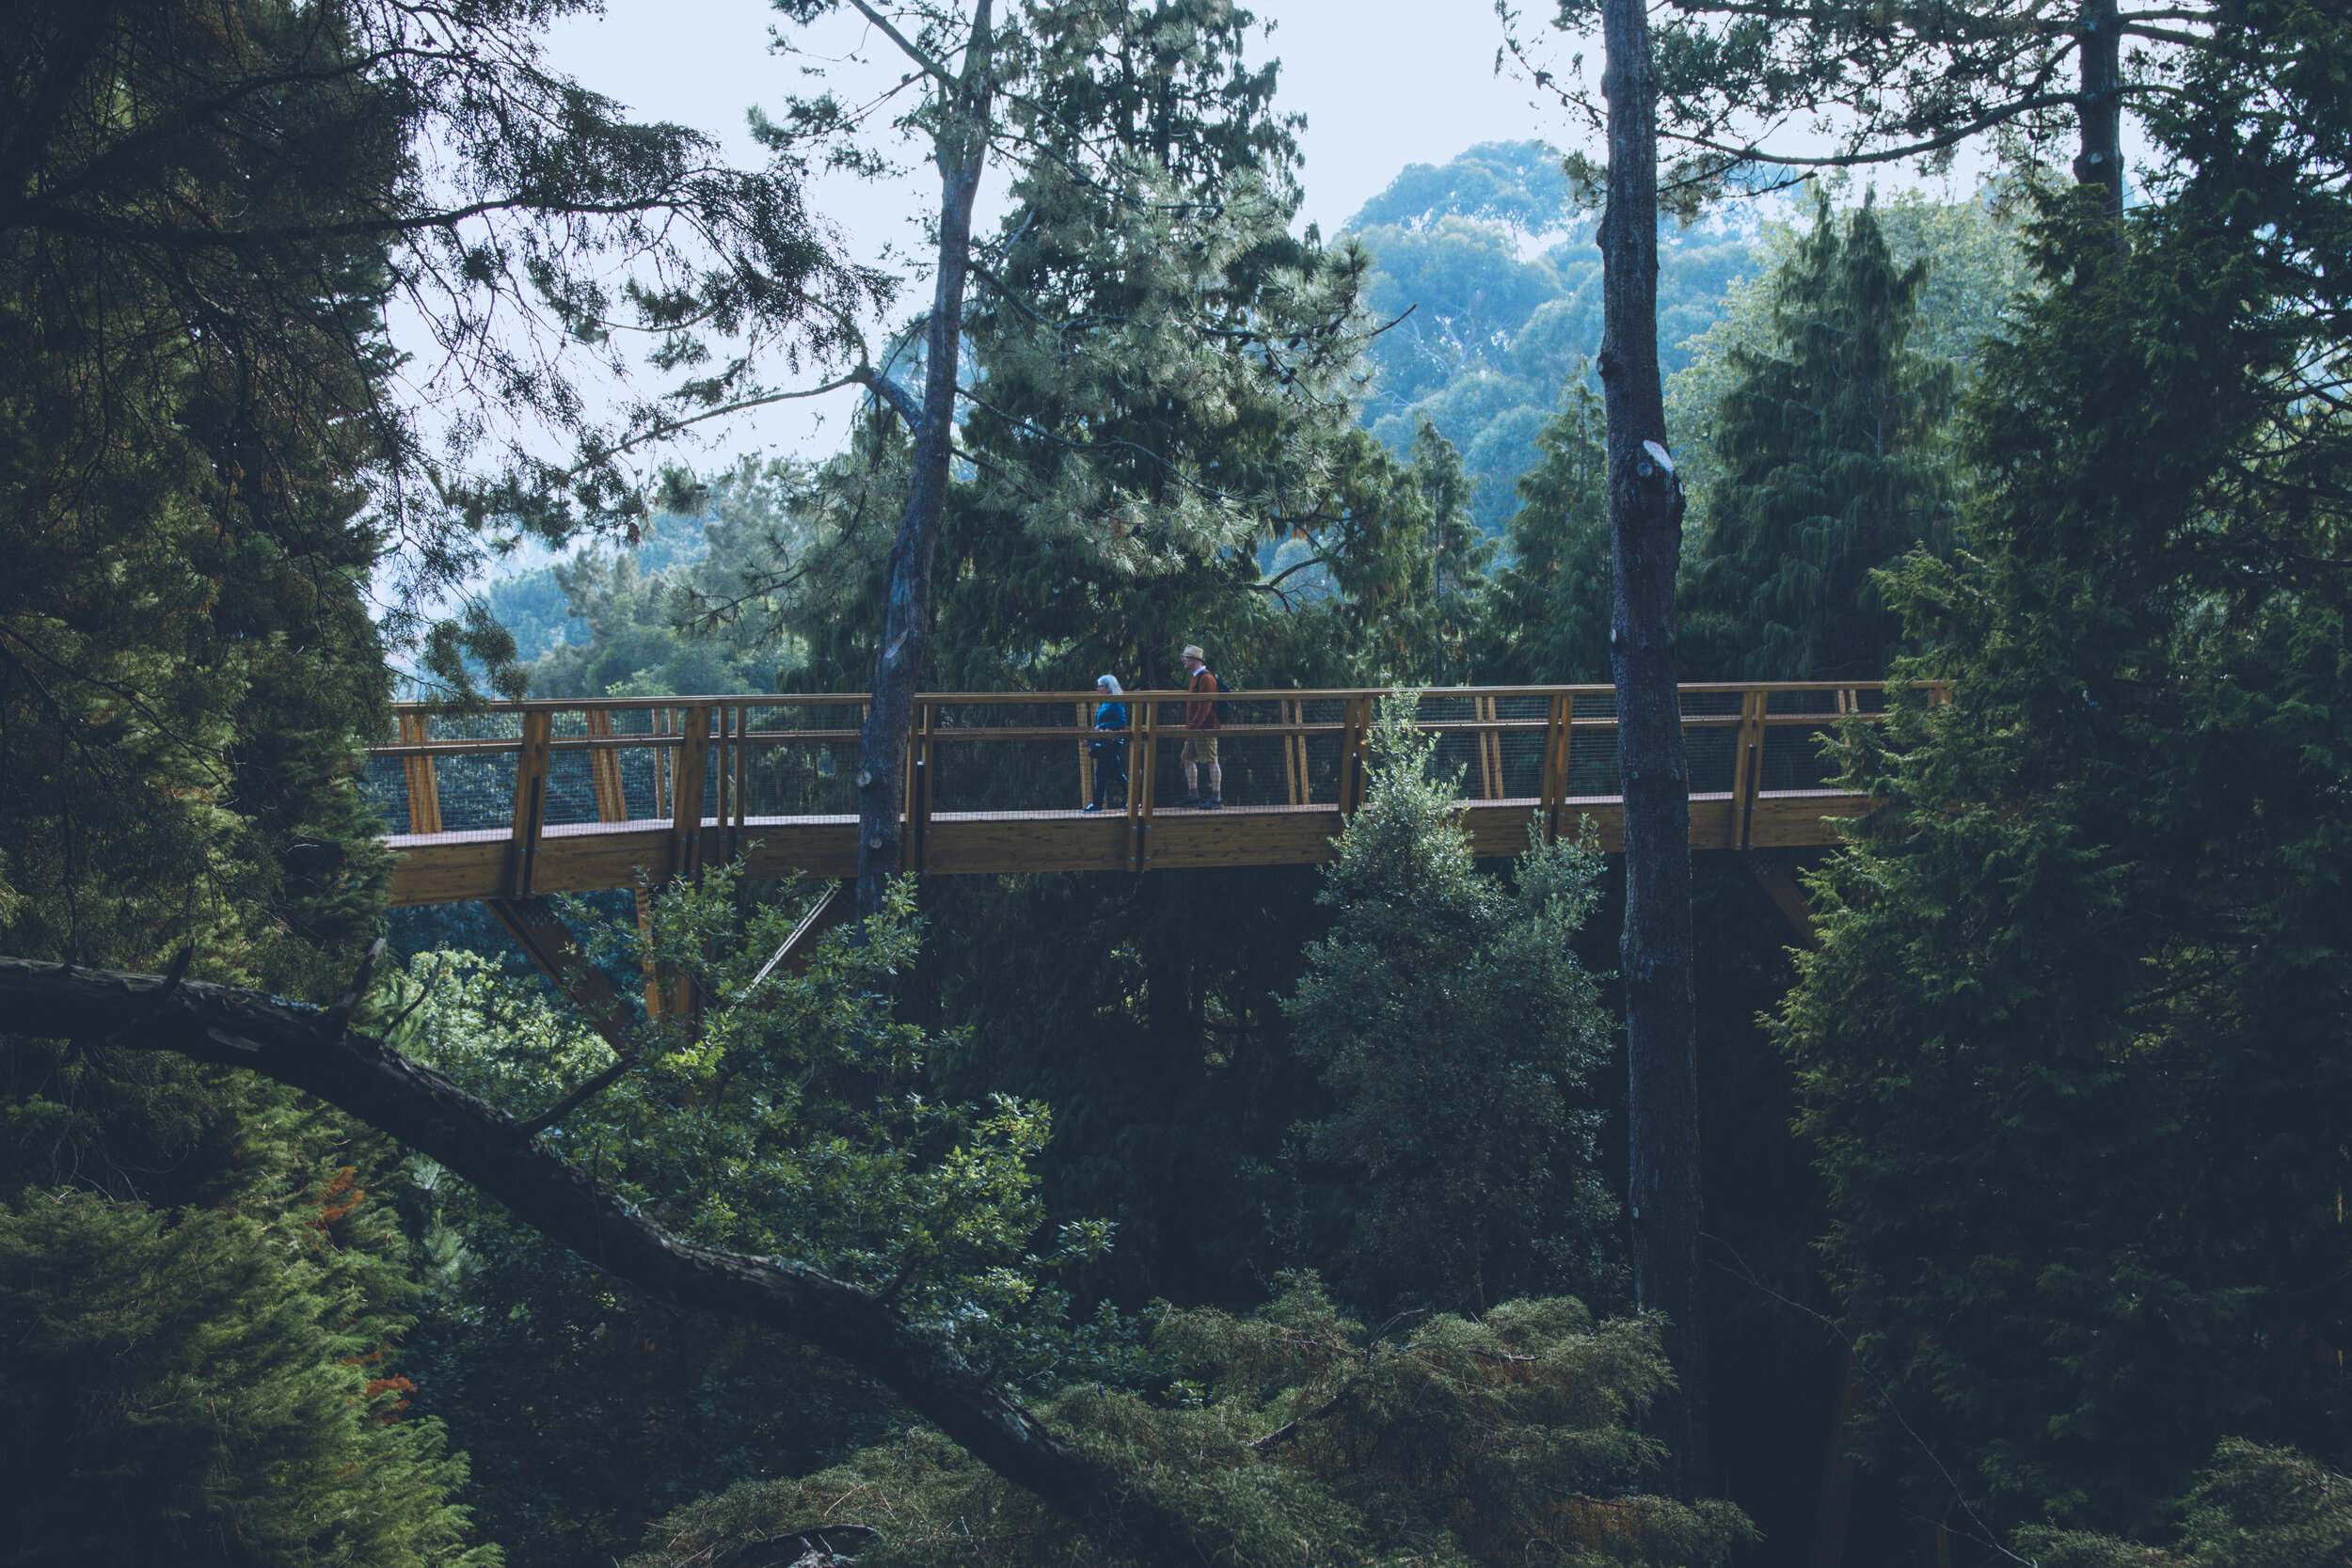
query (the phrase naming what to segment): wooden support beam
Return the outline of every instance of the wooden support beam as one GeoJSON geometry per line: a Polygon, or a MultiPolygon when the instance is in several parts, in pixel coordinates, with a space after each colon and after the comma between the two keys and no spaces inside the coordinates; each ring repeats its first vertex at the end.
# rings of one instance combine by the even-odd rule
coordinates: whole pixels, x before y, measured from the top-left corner
{"type": "MultiPolygon", "coordinates": [[[[1152,832],[1156,794],[1157,704],[1147,701],[1139,705],[1143,714],[1141,736],[1136,743],[1136,755],[1131,755],[1128,793],[1130,870],[1139,875],[1151,868],[1153,849],[1152,832]]],[[[1136,705],[1130,706],[1130,733],[1134,732],[1136,705]]]]}
{"type": "Polygon", "coordinates": [[[1539,808],[1545,843],[1558,843],[1561,831],[1562,803],[1565,797],[1575,700],[1574,693],[1556,693],[1549,699],[1539,787],[1539,808]]]}
{"type": "Polygon", "coordinates": [[[1359,804],[1367,745],[1366,701],[1361,698],[1352,698],[1347,701],[1340,775],[1339,806],[1343,814],[1352,816],[1359,804]]]}
{"type": "Polygon", "coordinates": [[[681,731],[683,738],[673,773],[672,821],[668,872],[672,878],[697,876],[701,868],[702,824],[708,763],[712,707],[708,705],[696,705],[683,710],[681,731]]]}
{"type": "Polygon", "coordinates": [[[1736,836],[1729,847],[1744,851],[1752,847],[1755,810],[1761,786],[1769,694],[1759,689],[1742,693],[1741,720],[1736,741],[1734,795],[1734,824],[1736,836]]]}
{"type": "MultiPolygon", "coordinates": [[[[714,704],[696,704],[682,710],[681,741],[673,776],[673,814],[669,840],[671,879],[697,879],[702,871],[704,841],[702,823],[707,792],[714,704]]],[[[686,1016],[698,1022],[705,1002],[691,976],[680,978],[660,1001],[660,1012],[666,1016],[686,1016]]]]}
{"type": "MultiPolygon", "coordinates": [[[[1307,752],[1307,737],[1303,735],[1292,734],[1282,736],[1287,803],[1294,807],[1309,804],[1311,787],[1307,752]]],[[[1303,703],[1294,700],[1281,703],[1278,708],[1282,723],[1303,724],[1303,703]]]]}
{"type": "Polygon", "coordinates": [[[1819,950],[1820,942],[1810,901],[1803,887],[1777,860],[1757,850],[1735,851],[1735,859],[1789,925],[1799,942],[1810,950],[1819,950]]]}
{"type": "Polygon", "coordinates": [[[544,824],[552,713],[547,709],[526,710],[522,720],[522,746],[518,754],[512,821],[507,893],[511,897],[527,898],[534,895],[533,877],[544,824]]]}
{"type": "Polygon", "coordinates": [[[744,835],[749,818],[746,797],[749,744],[745,738],[752,716],[748,705],[730,705],[732,722],[728,757],[726,809],[723,813],[723,859],[731,864],[742,852],[744,835]]]}
{"type": "Polygon", "coordinates": [[[754,991],[773,973],[797,974],[805,968],[817,942],[829,930],[855,922],[854,883],[835,883],[829,885],[752,981],[748,990],[754,991]]]}
{"type": "Polygon", "coordinates": [[[596,1030],[623,1056],[631,1054],[627,1036],[628,1010],[623,999],[602,973],[590,964],[576,938],[564,924],[551,900],[541,896],[490,898],[484,902],[522,950],[560,990],[579,1006],[596,1030]]]}

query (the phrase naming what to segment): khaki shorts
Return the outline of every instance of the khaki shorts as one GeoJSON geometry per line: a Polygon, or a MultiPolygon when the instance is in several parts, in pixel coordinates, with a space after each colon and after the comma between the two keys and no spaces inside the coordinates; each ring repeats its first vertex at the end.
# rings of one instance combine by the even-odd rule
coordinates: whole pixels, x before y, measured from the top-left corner
{"type": "Polygon", "coordinates": [[[1213,732],[1190,732],[1182,751],[1182,762],[1218,765],[1218,736],[1213,732]]]}

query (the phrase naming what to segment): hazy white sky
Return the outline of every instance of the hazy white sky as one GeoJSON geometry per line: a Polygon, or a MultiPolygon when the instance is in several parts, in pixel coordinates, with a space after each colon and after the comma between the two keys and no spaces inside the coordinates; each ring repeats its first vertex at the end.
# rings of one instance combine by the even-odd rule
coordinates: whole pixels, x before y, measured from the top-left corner
{"type": "MultiPolygon", "coordinates": [[[[1560,142],[1571,134],[1559,111],[1534,106],[1527,86],[1493,73],[1501,29],[1487,0],[1263,0],[1253,9],[1277,29],[1252,48],[1255,56],[1281,59],[1281,103],[1308,115],[1305,217],[1332,231],[1409,162],[1439,163],[1479,141],[1541,136],[1560,142]]],[[[721,137],[748,160],[755,152],[744,131],[746,108],[774,103],[803,84],[797,62],[769,53],[769,31],[775,15],[762,0],[608,0],[604,16],[564,23],[550,40],[551,63],[646,116],[686,123],[721,137]]],[[[916,174],[913,192],[877,192],[829,184],[824,193],[829,213],[863,241],[871,226],[886,231],[906,196],[936,199],[928,175],[916,174]]],[[[818,47],[850,48],[863,31],[843,24],[818,34],[818,47]]]]}

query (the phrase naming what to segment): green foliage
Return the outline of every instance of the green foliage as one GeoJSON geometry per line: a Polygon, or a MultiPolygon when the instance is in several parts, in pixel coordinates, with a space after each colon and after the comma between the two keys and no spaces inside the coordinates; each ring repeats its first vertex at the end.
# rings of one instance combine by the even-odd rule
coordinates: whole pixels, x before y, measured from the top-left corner
{"type": "MultiPolygon", "coordinates": [[[[1558,151],[1540,142],[1479,144],[1442,166],[1411,166],[1350,220],[1350,230],[1373,255],[1364,299],[1382,323],[1404,317],[1373,342],[1369,356],[1378,377],[1364,415],[1383,442],[1404,451],[1425,419],[1460,450],[1475,488],[1472,513],[1482,532],[1498,536],[1511,515],[1515,482],[1528,470],[1531,450],[1569,381],[1583,382],[1600,334],[1599,262],[1587,221],[1575,212],[1558,151]]],[[[1747,242],[1730,232],[1664,224],[1660,230],[1660,338],[1669,373],[1686,363],[1684,345],[1717,321],[1724,292],[1754,268],[1747,242]]]]}
{"type": "MultiPolygon", "coordinates": [[[[2034,245],[2046,292],[2023,309],[2011,341],[1986,348],[1963,437],[1979,475],[1963,555],[1908,562],[1889,589],[1934,652],[1898,670],[1958,682],[1950,705],[1904,704],[1883,735],[1856,734],[1847,776],[1888,803],[1817,883],[1827,940],[1776,1019],[1834,1196],[1830,1251],[1851,1318],[1899,1413],[1989,1519],[2150,1533],[2219,1436],[2234,1433],[2336,1450],[2344,1386],[2309,1348],[2344,1338],[2339,1281],[2352,1256],[2335,1197],[2352,1177],[2352,1081],[2344,1053],[2352,834],[2342,781],[2352,767],[2351,577],[2344,572],[2352,432],[2309,377],[2344,354],[2342,246],[2352,228],[2342,94],[2249,64],[2214,71],[2186,102],[2208,105],[2168,133],[2189,156],[2170,193],[2115,230],[2089,199],[2047,198],[2034,245]],[[2270,136],[2239,136],[2255,105],[2279,119],[2270,136]]],[[[2240,17],[2250,49],[2272,28],[2315,58],[2344,59],[2344,23],[2258,5],[2240,17]]],[[[1949,1497],[1891,1416],[1880,1416],[1877,1451],[1911,1471],[1921,1502],[1940,1511],[1949,1497]]]]}
{"type": "MultiPolygon", "coordinates": [[[[212,970],[294,990],[312,981],[319,949],[348,948],[373,920],[386,867],[350,775],[354,738],[379,717],[389,684],[363,591],[380,543],[358,475],[381,456],[377,436],[353,410],[388,355],[376,321],[388,286],[377,245],[316,230],[336,183],[393,155],[372,95],[309,82],[273,108],[342,140],[327,166],[246,174],[223,148],[158,147],[159,163],[188,158],[170,202],[299,230],[223,269],[216,254],[167,265],[103,230],[59,236],[28,220],[0,230],[0,947],[83,963],[140,962],[192,942],[212,970]],[[310,299],[289,322],[274,297],[297,274],[310,299]],[[184,295],[191,274],[221,291],[195,309],[184,295]]],[[[202,34],[150,109],[168,120],[179,92],[202,97],[247,71],[311,71],[336,45],[270,16],[224,37],[202,34]]],[[[57,81],[74,110],[26,134],[23,166],[94,156],[114,133],[57,81]]],[[[102,206],[128,198],[118,167],[84,196],[102,206]]],[[[55,8],[29,5],[9,24],[37,32],[55,8]]],[[[91,27],[136,54],[114,30],[133,24],[107,12],[91,27]]],[[[146,19],[174,37],[189,17],[146,19]]]]}
{"type": "MultiPolygon", "coordinates": [[[[0,1208],[0,1428],[12,1461],[0,1475],[11,1561],[45,1563],[492,1565],[495,1548],[468,1548],[468,1511],[450,1500],[466,1480],[465,1459],[446,1452],[441,1423],[407,1411],[414,1386],[391,1356],[416,1292],[389,1211],[367,1190],[387,1173],[372,1146],[342,1143],[331,1119],[298,1111],[283,1094],[252,1089],[203,1118],[211,1135],[192,1144],[165,1116],[150,1116],[145,1151],[116,1140],[113,1154],[176,1153],[175,1177],[201,1206],[170,1210],[67,1188],[18,1182],[0,1208]]],[[[37,1102],[11,1110],[19,1138],[41,1122],[37,1102]]]]}
{"type": "Polygon", "coordinates": [[[2184,1523],[2170,1549],[2161,1551],[2113,1537],[2040,1528],[2020,1531],[2015,1546],[2046,1568],[2309,1568],[2352,1560],[2352,1481],[2295,1451],[2230,1438],[2222,1443],[2185,1500],[2184,1523]]]}
{"type": "MultiPolygon", "coordinates": [[[[594,958],[632,974],[648,959],[662,990],[698,989],[705,1005],[699,1030],[677,1013],[636,1024],[634,1068],[544,1135],[553,1146],[686,1239],[801,1261],[892,1297],[913,1319],[938,1325],[974,1364],[1024,1387],[1120,1368],[1128,1352],[1116,1322],[1072,1323],[1057,1273],[1101,1256],[1106,1226],[1048,1224],[1032,1168],[1050,1133],[1044,1107],[1002,1097],[967,1108],[887,1085],[922,1083],[926,1058],[951,1042],[889,1016],[882,988],[917,957],[909,887],[859,945],[830,932],[801,972],[755,978],[803,912],[798,897],[752,903],[724,869],[654,895],[650,933],[570,912],[594,958]]],[[[651,1515],[740,1478],[822,1465],[905,1418],[883,1394],[803,1347],[638,1298],[429,1166],[435,1229],[452,1243],[421,1334],[425,1404],[447,1419],[483,1465],[474,1498],[518,1564],[565,1562],[625,1546],[651,1515]]],[[[411,1000],[432,987],[401,1033],[405,1049],[517,1116],[536,1115],[612,1062],[610,1047],[539,983],[512,981],[471,954],[421,954],[399,990],[411,1000]]]]}
{"type": "MultiPolygon", "coordinates": [[[[1293,1278],[1281,1298],[1246,1320],[1211,1310],[1168,1314],[1153,1345],[1179,1378],[1167,1402],[1088,1386],[1060,1395],[1047,1416],[1185,1530],[1203,1560],[1234,1564],[1524,1564],[1696,1565],[1721,1562],[1748,1531],[1737,1511],[1720,1502],[1685,1506],[1632,1491],[1635,1473],[1655,1452],[1634,1425],[1668,1380],[1651,1324],[1621,1321],[1597,1323],[1575,1300],[1513,1301],[1473,1320],[1439,1315],[1394,1343],[1342,1317],[1313,1286],[1293,1278]]],[[[935,1440],[911,1436],[806,1481],[745,1484],[662,1521],[631,1568],[682,1568],[755,1541],[854,1552],[863,1567],[972,1561],[975,1553],[1008,1563],[1120,1564],[1132,1555],[1093,1540],[935,1440]]]]}
{"type": "Polygon", "coordinates": [[[1898,271],[1868,200],[1839,229],[1824,197],[1817,202],[1814,226],[1772,278],[1771,345],[1732,349],[1728,365],[1738,379],[1723,398],[1714,436],[1723,477],[1711,493],[1708,524],[1686,594],[1685,673],[1789,679],[1880,677],[1899,642],[1900,627],[1871,579],[1875,570],[1914,549],[1940,550],[1949,542],[1951,488],[1942,430],[1951,404],[1952,367],[1910,351],[1907,341],[1929,264],[1922,260],[1898,271]]]}
{"type": "Polygon", "coordinates": [[[1319,1069],[1334,1112],[1295,1129],[1306,1160],[1338,1174],[1352,1228],[1335,1261],[1348,1297],[1373,1315],[1422,1307],[1475,1315],[1499,1301],[1571,1287],[1589,1291],[1612,1283],[1604,1257],[1615,1210],[1596,1170],[1597,1112],[1585,1108],[1585,1083],[1604,1055],[1611,1024],[1570,943],[1593,905],[1600,855],[1585,843],[1533,844],[1515,865],[1516,889],[1477,871],[1455,806],[1460,778],[1433,775],[1436,739],[1410,727],[1418,694],[1388,698],[1375,731],[1368,796],[1341,836],[1321,899],[1338,911],[1329,935],[1306,949],[1307,974],[1285,1006],[1299,1052],[1319,1069]]]}
{"type": "Polygon", "coordinates": [[[1560,406],[1546,420],[1535,438],[1541,460],[1516,482],[1520,502],[1502,542],[1508,560],[1496,576],[1491,612],[1477,679],[1491,683],[1605,683],[1612,679],[1607,648],[1613,604],[1603,411],[1599,395],[1579,381],[1564,388],[1560,406]]]}
{"type": "MultiPolygon", "coordinates": [[[[1961,386],[1972,375],[1981,344],[2003,334],[2006,318],[2021,296],[2037,287],[2017,230],[2015,208],[2024,198],[2022,190],[2007,184],[1986,184],[1972,200],[1936,201],[1915,190],[1865,196],[1895,269],[1905,272],[1925,261],[1925,276],[1913,293],[1904,346],[1929,365],[1948,360],[1961,386]]],[[[1678,466],[1695,519],[1707,516],[1713,490],[1724,471],[1717,451],[1722,404],[1746,375],[1734,362],[1740,355],[1770,359],[1787,354],[1781,302],[1804,238],[1789,223],[1766,223],[1756,258],[1764,270],[1732,283],[1723,297],[1719,319],[1686,344],[1691,360],[1666,378],[1668,417],[1678,466]]],[[[1848,198],[1851,187],[1834,179],[1813,188],[1817,201],[1848,198]]],[[[1853,209],[1839,209],[1850,223],[1853,209]]]]}

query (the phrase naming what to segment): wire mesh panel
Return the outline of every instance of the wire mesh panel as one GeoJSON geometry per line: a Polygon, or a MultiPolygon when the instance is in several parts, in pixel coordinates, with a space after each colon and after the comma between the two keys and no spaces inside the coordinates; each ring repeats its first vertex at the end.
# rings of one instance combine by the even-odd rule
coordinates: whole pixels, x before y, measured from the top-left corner
{"type": "Polygon", "coordinates": [[[1739,721],[1744,709],[1745,692],[1735,690],[1685,690],[1681,696],[1689,784],[1692,794],[1724,794],[1733,791],[1737,780],[1741,735],[1739,721]],[[1705,723],[1687,722],[1694,719],[1712,721],[1705,723]]]}
{"type": "Polygon", "coordinates": [[[917,741],[928,750],[930,814],[999,816],[1075,811],[1085,803],[1085,743],[1094,732],[1080,723],[1080,703],[1069,695],[1027,701],[1003,700],[931,704],[930,733],[917,741]]]}
{"type": "Polygon", "coordinates": [[[857,807],[855,781],[860,747],[855,736],[864,719],[863,705],[807,703],[780,698],[743,702],[739,713],[745,735],[742,777],[744,813],[752,817],[854,817],[857,807]]]}
{"type": "Polygon", "coordinates": [[[387,834],[403,835],[411,832],[414,819],[406,759],[391,755],[369,755],[358,772],[358,784],[362,798],[377,810],[387,834]]]}
{"type": "Polygon", "coordinates": [[[1877,716],[1885,713],[1884,688],[1864,688],[1776,689],[1767,692],[1767,713],[1775,720],[1800,716],[1820,721],[1816,723],[1772,723],[1767,731],[1760,788],[1769,792],[1833,789],[1837,788],[1836,725],[1858,716],[1877,716]]]}

